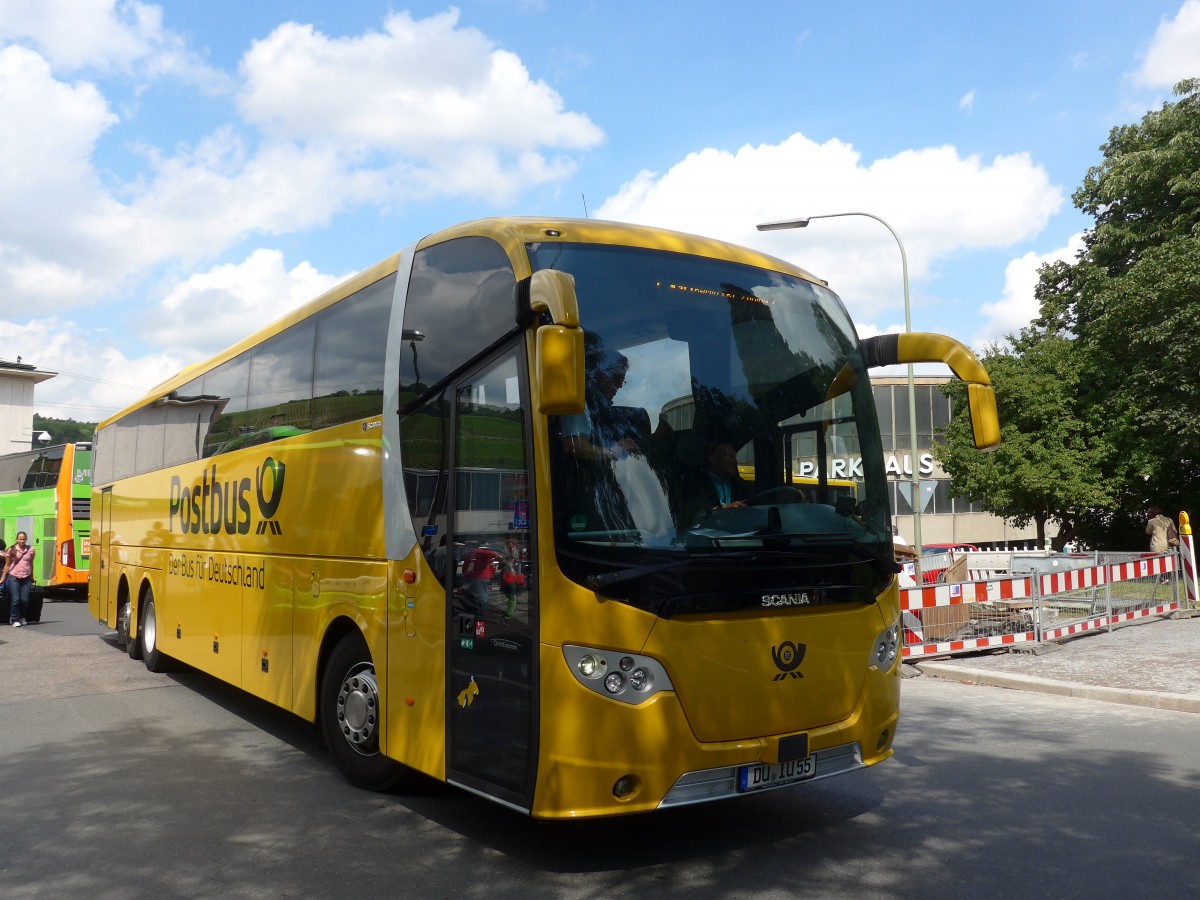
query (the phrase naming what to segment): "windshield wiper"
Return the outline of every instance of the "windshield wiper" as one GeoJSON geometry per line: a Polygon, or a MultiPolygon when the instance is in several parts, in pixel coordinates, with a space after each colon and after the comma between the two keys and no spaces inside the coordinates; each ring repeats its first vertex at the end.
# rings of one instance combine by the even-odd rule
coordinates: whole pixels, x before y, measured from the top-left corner
{"type": "Polygon", "coordinates": [[[687,566],[693,563],[701,563],[716,559],[731,559],[742,560],[761,557],[782,557],[793,558],[798,554],[790,551],[764,550],[756,549],[730,553],[706,553],[693,555],[686,558],[667,562],[636,566],[618,571],[587,576],[586,581],[587,586],[598,592],[603,588],[649,576],[664,571],[687,566]]]}
{"type": "Polygon", "coordinates": [[[879,549],[870,543],[865,543],[855,540],[847,533],[826,533],[786,535],[782,537],[803,539],[807,542],[826,546],[835,545],[852,551],[860,556],[863,560],[878,562],[887,572],[896,573],[903,571],[903,567],[888,553],[879,549]]]}
{"type": "Polygon", "coordinates": [[[903,570],[890,554],[877,548],[870,543],[864,543],[855,539],[853,535],[847,532],[817,532],[811,533],[799,532],[797,533],[765,533],[756,536],[762,539],[764,546],[776,552],[787,552],[773,549],[790,541],[802,541],[807,544],[846,549],[858,555],[861,561],[878,562],[887,572],[898,573],[903,570]]]}

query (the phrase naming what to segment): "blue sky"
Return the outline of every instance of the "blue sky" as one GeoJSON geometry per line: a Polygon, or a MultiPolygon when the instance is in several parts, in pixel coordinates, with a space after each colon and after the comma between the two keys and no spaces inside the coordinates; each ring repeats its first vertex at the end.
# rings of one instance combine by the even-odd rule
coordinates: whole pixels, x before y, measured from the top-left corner
{"type": "Polygon", "coordinates": [[[945,332],[977,348],[1019,328],[1036,312],[1031,293],[1040,262],[1073,254],[1087,222],[1069,201],[1114,126],[1136,121],[1168,100],[1175,81],[1200,75],[1200,0],[1013,0],[984,9],[958,2],[832,4],[519,0],[467,0],[456,5],[372,2],[126,2],[122,0],[0,0],[0,355],[63,373],[37,388],[37,412],[93,421],[112,413],[173,372],[203,358],[425,234],[467,219],[493,215],[584,215],[647,223],[733,240],[787,258],[826,279],[845,301],[864,336],[904,327],[899,248],[883,226],[864,217],[826,218],[800,231],[758,233],[758,221],[856,211],[882,216],[899,234],[907,252],[914,329],[945,332]]]}

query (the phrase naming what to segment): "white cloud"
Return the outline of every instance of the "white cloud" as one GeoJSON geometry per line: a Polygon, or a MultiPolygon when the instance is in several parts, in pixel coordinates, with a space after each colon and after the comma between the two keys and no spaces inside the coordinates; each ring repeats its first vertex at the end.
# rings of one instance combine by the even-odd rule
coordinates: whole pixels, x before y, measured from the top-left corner
{"type": "Polygon", "coordinates": [[[397,154],[415,163],[428,191],[442,183],[439,193],[463,192],[507,200],[520,186],[560,179],[573,171],[574,163],[565,158],[545,160],[542,149],[583,150],[600,144],[604,133],[584,115],[564,110],[562,98],[543,81],[534,81],[518,56],[496,47],[477,29],[459,27],[457,9],[417,21],[405,12],[387,16],[382,31],[349,38],[330,38],[308,25],[286,23],[252,46],[240,63],[245,84],[238,101],[243,117],[277,140],[313,145],[335,142],[343,151],[369,160],[375,154],[397,154]]]}
{"type": "Polygon", "coordinates": [[[201,57],[187,47],[182,37],[163,27],[162,7],[130,0],[0,0],[0,41],[20,42],[38,50],[57,70],[68,72],[91,70],[155,77],[168,75],[211,89],[218,89],[229,83],[227,78],[204,63],[201,57]]]}
{"type": "Polygon", "coordinates": [[[95,422],[138,400],[154,386],[191,364],[208,358],[338,284],[353,273],[334,275],[319,272],[307,261],[286,269],[282,252],[260,248],[239,264],[219,265],[193,275],[174,287],[159,303],[139,313],[136,322],[113,321],[112,329],[85,329],[76,322],[55,316],[18,323],[0,320],[0,344],[8,348],[5,355],[60,374],[36,387],[36,410],[39,414],[95,422]],[[129,343],[127,336],[117,338],[122,328],[158,349],[141,357],[129,358],[115,346],[129,343]]]}
{"type": "Polygon", "coordinates": [[[117,120],[94,85],[84,82],[71,85],[54,80],[44,57],[24,47],[10,46],[0,50],[0,121],[26,123],[27,127],[7,129],[0,147],[0,207],[6,211],[0,219],[0,315],[17,315],[30,306],[52,303],[65,307],[88,303],[113,275],[112,258],[97,252],[95,232],[122,209],[102,187],[90,160],[97,141],[117,120]]]}
{"type": "MultiPolygon", "coordinates": [[[[710,148],[690,155],[661,176],[643,171],[603,204],[598,217],[650,224],[720,238],[763,249],[790,260],[829,281],[847,303],[857,321],[870,321],[885,311],[894,316],[901,312],[900,261],[896,242],[879,223],[861,216],[815,222],[804,230],[757,233],[756,222],[861,210],[884,218],[900,236],[906,251],[911,283],[936,276],[937,263],[967,249],[1009,246],[1038,233],[1063,203],[1062,189],[1049,183],[1048,174],[1025,154],[995,157],[989,164],[975,156],[961,157],[952,146],[911,150],[865,165],[852,146],[834,139],[819,145],[798,133],[778,145],[746,146],[733,153],[710,148]]],[[[888,331],[895,319],[878,329],[888,331]]]]}
{"type": "Polygon", "coordinates": [[[180,367],[170,354],[161,351],[132,361],[114,348],[111,335],[83,328],[77,322],[53,316],[21,324],[0,320],[0,343],[10,349],[6,355],[21,355],[24,362],[60,374],[36,387],[34,409],[39,415],[97,422],[140,398],[149,389],[180,367]]]}
{"type": "Polygon", "coordinates": [[[181,361],[177,368],[209,357],[330,289],[353,273],[334,275],[319,272],[307,261],[287,270],[282,251],[257,249],[241,263],[220,265],[192,275],[173,289],[135,325],[136,334],[149,344],[170,349],[181,361]]]}
{"type": "Polygon", "coordinates": [[[141,145],[141,169],[123,183],[95,163],[96,144],[122,123],[95,82],[56,79],[51,60],[62,66],[168,65],[162,49],[178,42],[162,28],[160,9],[139,3],[80,3],[76,30],[91,29],[89,41],[107,45],[106,56],[92,56],[64,22],[74,3],[58,0],[41,5],[0,1],[0,39],[22,37],[44,51],[14,44],[0,49],[0,121],[25,123],[0,146],[0,316],[24,316],[36,305],[68,310],[132,291],[165,264],[204,262],[251,235],[294,233],[328,224],[336,214],[369,205],[390,208],[419,199],[460,196],[506,202],[527,187],[560,181],[574,172],[575,161],[565,154],[597,144],[603,133],[584,116],[564,110],[561,98],[543,82],[533,80],[515,55],[496,49],[478,31],[457,27],[457,12],[415,22],[404,13],[387,17],[384,31],[334,40],[304,26],[284,24],[246,53],[242,67],[247,81],[240,102],[252,124],[267,129],[267,137],[233,120],[191,144],[164,150],[141,145]]]}
{"type": "Polygon", "coordinates": [[[1200,0],[1185,0],[1174,20],[1162,19],[1159,24],[1140,66],[1133,74],[1133,82],[1139,86],[1153,88],[1169,88],[1181,79],[1200,76],[1200,0]]]}
{"type": "Polygon", "coordinates": [[[1076,233],[1070,238],[1065,246],[1044,254],[1028,253],[1009,262],[1005,270],[1005,283],[1001,299],[994,303],[985,303],[980,308],[980,315],[988,320],[974,340],[975,346],[996,342],[1028,325],[1040,312],[1034,292],[1038,281],[1038,270],[1044,264],[1060,260],[1074,264],[1083,248],[1083,233],[1076,233]]]}
{"type": "Polygon", "coordinates": [[[976,90],[972,89],[959,100],[959,108],[969,112],[973,111],[976,95],[976,90]]]}

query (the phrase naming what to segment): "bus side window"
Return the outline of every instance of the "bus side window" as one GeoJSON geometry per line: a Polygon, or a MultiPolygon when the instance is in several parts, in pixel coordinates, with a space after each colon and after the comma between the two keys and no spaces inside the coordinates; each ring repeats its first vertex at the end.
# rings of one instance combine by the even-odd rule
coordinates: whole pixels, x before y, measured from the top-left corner
{"type": "Polygon", "coordinates": [[[319,314],[317,322],[312,414],[312,428],[322,428],[383,414],[383,377],[388,325],[396,278],[390,275],[362,289],[319,314]]]}
{"type": "Polygon", "coordinates": [[[251,361],[245,429],[249,431],[244,445],[252,446],[307,431],[311,426],[310,408],[313,374],[313,358],[316,327],[312,319],[301,322],[254,348],[251,361]]]}
{"type": "Polygon", "coordinates": [[[427,533],[428,540],[424,549],[437,578],[445,588],[453,578],[455,557],[454,550],[447,543],[447,503],[449,475],[448,457],[450,410],[444,391],[400,419],[401,458],[404,466],[404,481],[409,511],[417,534],[427,533]]]}
{"type": "Polygon", "coordinates": [[[419,332],[423,337],[414,350],[405,344],[401,372],[401,396],[409,398],[420,397],[430,386],[435,386],[483,350],[492,346],[516,326],[516,279],[509,260],[502,247],[490,239],[478,237],[464,237],[422,249],[416,253],[404,311],[403,328],[406,333],[419,332]]]}

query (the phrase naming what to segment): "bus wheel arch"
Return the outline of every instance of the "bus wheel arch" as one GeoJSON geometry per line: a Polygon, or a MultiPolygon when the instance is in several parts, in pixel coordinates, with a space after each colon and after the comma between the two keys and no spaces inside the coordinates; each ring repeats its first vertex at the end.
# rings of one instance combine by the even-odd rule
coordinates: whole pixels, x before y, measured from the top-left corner
{"type": "Polygon", "coordinates": [[[406,778],[410,770],[380,753],[379,746],[382,718],[374,664],[367,644],[360,631],[347,619],[336,620],[327,634],[321,650],[318,695],[318,724],[327,747],[343,777],[353,785],[369,790],[383,792],[395,787],[406,778]]]}

